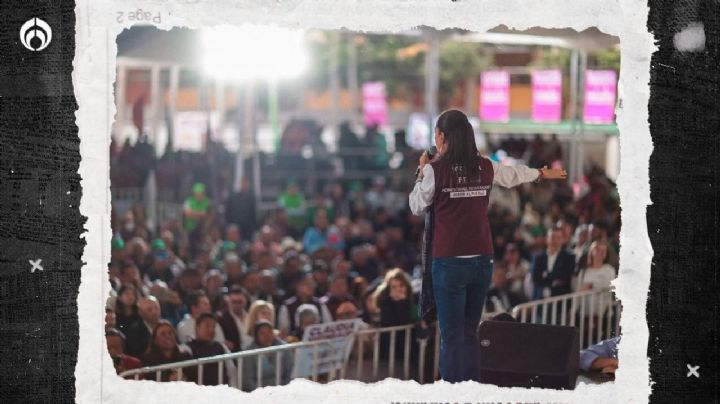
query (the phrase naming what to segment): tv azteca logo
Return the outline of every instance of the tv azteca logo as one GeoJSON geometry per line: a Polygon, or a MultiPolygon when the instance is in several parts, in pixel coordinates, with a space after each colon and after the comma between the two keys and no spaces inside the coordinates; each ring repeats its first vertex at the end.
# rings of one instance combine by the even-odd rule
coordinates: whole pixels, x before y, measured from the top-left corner
{"type": "Polygon", "coordinates": [[[50,44],[52,37],[52,31],[49,25],[44,21],[38,18],[32,18],[23,24],[20,30],[20,39],[23,45],[28,49],[32,51],[40,51],[46,48],[50,44]]]}

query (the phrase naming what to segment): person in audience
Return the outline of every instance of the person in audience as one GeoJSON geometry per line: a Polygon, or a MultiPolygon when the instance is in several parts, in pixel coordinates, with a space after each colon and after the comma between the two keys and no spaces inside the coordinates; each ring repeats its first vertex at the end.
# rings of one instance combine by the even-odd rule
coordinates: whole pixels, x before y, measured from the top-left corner
{"type": "Polygon", "coordinates": [[[296,288],[295,295],[285,301],[280,308],[278,315],[278,328],[282,337],[286,337],[291,332],[295,330],[298,326],[295,322],[295,313],[298,307],[303,304],[312,304],[318,309],[321,318],[321,322],[328,322],[332,317],[326,306],[322,304],[318,298],[314,296],[315,284],[312,274],[307,274],[301,281],[296,284],[296,288]]]}
{"type": "Polygon", "coordinates": [[[261,300],[260,279],[260,272],[255,269],[249,269],[243,276],[242,285],[249,297],[251,303],[257,300],[261,300]]]}
{"type": "MultiPolygon", "coordinates": [[[[165,320],[161,320],[155,328],[151,338],[151,343],[146,352],[142,355],[141,360],[142,364],[147,367],[185,361],[192,359],[191,354],[184,348],[180,347],[175,329],[172,324],[165,320]]],[[[168,369],[160,372],[160,380],[156,379],[156,372],[145,374],[146,379],[158,381],[174,381],[181,380],[179,373],[176,369],[168,369]]]]}
{"type": "Polygon", "coordinates": [[[303,339],[305,329],[310,326],[319,323],[320,319],[320,314],[316,306],[309,304],[302,304],[297,310],[295,314],[295,323],[299,325],[294,331],[290,332],[288,336],[284,340],[289,343],[302,341],[303,339]]]}
{"type": "Polygon", "coordinates": [[[307,203],[298,186],[296,181],[290,180],[288,183],[287,190],[278,198],[278,205],[284,209],[289,219],[291,235],[299,235],[305,226],[306,222],[307,203]]]}
{"type": "Polygon", "coordinates": [[[231,256],[226,256],[223,261],[223,268],[225,272],[226,279],[225,282],[225,286],[229,288],[235,285],[242,286],[243,274],[245,271],[244,265],[243,261],[237,256],[233,255],[231,256]]]}
{"type": "Polygon", "coordinates": [[[112,328],[116,328],[116,315],[115,311],[117,299],[116,292],[113,290],[111,290],[110,295],[106,300],[105,311],[106,315],[105,316],[105,331],[112,328]]]}
{"type": "Polygon", "coordinates": [[[363,298],[364,308],[362,314],[362,320],[371,326],[376,327],[380,327],[380,322],[381,312],[379,307],[377,306],[376,297],[373,292],[375,290],[370,290],[365,293],[363,298]]]}
{"type": "Polygon", "coordinates": [[[619,366],[618,357],[618,345],[620,341],[620,337],[614,337],[609,339],[600,341],[600,342],[585,349],[580,352],[579,365],[580,369],[586,372],[598,371],[606,375],[614,375],[619,366]]]}
{"type": "Polygon", "coordinates": [[[594,221],[592,226],[591,235],[591,241],[603,241],[608,242],[608,252],[607,250],[608,258],[608,262],[613,268],[618,268],[619,264],[619,258],[618,253],[609,243],[609,231],[607,223],[604,220],[600,219],[594,221]]]}
{"type": "Polygon", "coordinates": [[[559,228],[553,228],[547,232],[547,249],[534,257],[531,268],[532,277],[534,285],[533,292],[533,299],[537,299],[571,293],[572,289],[572,277],[575,270],[575,257],[562,248],[563,234],[559,228]]]}
{"type": "Polygon", "coordinates": [[[188,302],[190,295],[202,289],[202,276],[199,270],[195,268],[188,268],[182,272],[173,285],[171,285],[171,289],[177,293],[180,299],[184,302],[188,302]]]}
{"type": "Polygon", "coordinates": [[[115,311],[111,308],[106,308],[105,311],[106,315],[105,316],[105,329],[106,331],[110,329],[116,328],[116,316],[115,311]]]}
{"type": "MultiPolygon", "coordinates": [[[[177,329],[178,337],[181,342],[186,343],[195,338],[196,321],[200,314],[205,313],[211,313],[211,308],[209,300],[203,291],[196,291],[190,295],[188,301],[190,311],[178,325],[177,329]]],[[[225,343],[225,338],[223,332],[219,325],[215,323],[215,340],[220,343],[225,343]]]]}
{"type": "MultiPolygon", "coordinates": [[[[408,275],[400,268],[396,268],[387,272],[383,281],[374,292],[375,303],[379,310],[380,316],[380,328],[416,324],[419,320],[417,307],[415,303],[410,280],[408,275]]],[[[395,342],[395,350],[396,358],[401,358],[404,352],[406,330],[397,331],[395,342]]],[[[391,342],[389,333],[383,333],[380,337],[380,353],[381,357],[387,357],[390,347],[391,342]]]]}
{"type": "Polygon", "coordinates": [[[142,280],[140,275],[140,271],[135,263],[129,262],[125,262],[120,268],[119,278],[122,285],[129,284],[133,286],[138,297],[143,297],[148,295],[148,291],[142,280]]]}
{"type": "Polygon", "coordinates": [[[598,290],[610,288],[611,282],[615,277],[616,269],[608,263],[608,251],[609,247],[606,241],[601,240],[592,242],[588,251],[587,262],[584,269],[580,270],[577,281],[577,291],[598,290]]]}
{"type": "Polygon", "coordinates": [[[337,320],[337,316],[336,313],[339,306],[343,303],[349,301],[355,303],[355,299],[349,292],[348,276],[339,275],[333,275],[330,280],[330,285],[328,293],[320,299],[320,302],[326,306],[331,314],[333,320],[337,320]]]}
{"type": "Polygon", "coordinates": [[[353,265],[351,271],[356,273],[364,278],[368,283],[372,283],[378,276],[380,271],[377,264],[373,258],[373,252],[371,245],[361,245],[352,249],[351,256],[353,265]]]}
{"type": "MultiPolygon", "coordinates": [[[[278,277],[277,286],[287,293],[291,293],[295,290],[295,286],[304,276],[302,269],[302,263],[297,252],[293,250],[288,250],[283,255],[284,264],[282,267],[282,271],[278,277]]],[[[285,296],[289,298],[291,296],[285,296]]]]}
{"type": "Polygon", "coordinates": [[[125,244],[124,240],[120,237],[112,237],[111,246],[111,262],[116,263],[120,263],[125,261],[126,257],[125,244]]]}
{"type": "Polygon", "coordinates": [[[312,276],[315,283],[315,297],[321,298],[327,294],[329,287],[329,272],[327,264],[321,260],[315,260],[312,265],[312,276]]]}
{"type": "Polygon", "coordinates": [[[328,237],[329,221],[326,209],[318,209],[313,220],[314,226],[307,229],[304,234],[303,239],[304,250],[310,255],[320,248],[328,245],[328,237]]]}
{"type": "Polygon", "coordinates": [[[175,326],[183,319],[188,309],[180,297],[179,293],[169,288],[167,284],[160,280],[155,280],[150,287],[150,292],[159,302],[161,309],[161,318],[168,320],[175,326]]]}
{"type": "Polygon", "coordinates": [[[152,246],[152,262],[145,273],[145,277],[147,284],[156,280],[161,280],[168,284],[172,284],[182,271],[184,269],[169,252],[163,239],[160,238],[153,241],[152,246]]]}
{"type": "Polygon", "coordinates": [[[208,213],[210,206],[210,202],[205,193],[205,184],[198,182],[192,185],[192,195],[186,199],[183,207],[184,219],[184,228],[188,233],[192,233],[198,226],[198,225],[208,217],[208,213]]]}
{"type": "Polygon", "coordinates": [[[123,284],[118,291],[115,303],[116,323],[117,329],[123,332],[129,328],[133,327],[136,323],[140,323],[142,320],[138,312],[138,295],[135,287],[131,284],[123,284]]]}
{"type": "MultiPolygon", "coordinates": [[[[243,382],[241,387],[243,391],[251,391],[262,386],[269,386],[284,385],[290,382],[291,375],[294,362],[292,352],[288,350],[280,351],[280,360],[278,361],[275,353],[262,354],[257,358],[248,359],[243,361],[243,382]],[[260,380],[258,380],[258,361],[262,362],[262,370],[260,376],[260,380]],[[279,382],[277,379],[277,368],[278,364],[280,373],[279,382]]],[[[273,327],[271,323],[262,319],[254,325],[253,332],[253,342],[247,349],[249,350],[283,345],[286,343],[275,335],[273,327]]]]}
{"type": "MultiPolygon", "coordinates": [[[[257,300],[251,304],[248,314],[248,319],[246,328],[248,331],[248,335],[251,339],[253,336],[253,331],[256,323],[260,321],[266,321],[274,325],[276,322],[275,308],[273,304],[262,300],[257,300]]],[[[275,333],[279,335],[279,331],[275,328],[275,333]]],[[[243,345],[243,349],[247,349],[247,347],[243,345]]]]}
{"type": "Polygon", "coordinates": [[[221,309],[221,306],[224,302],[224,293],[226,290],[224,287],[225,280],[222,272],[216,269],[211,269],[210,271],[206,272],[203,278],[203,289],[210,302],[211,312],[215,312],[221,309]]]}
{"type": "Polygon", "coordinates": [[[126,350],[128,354],[135,357],[139,357],[144,353],[148,346],[153,331],[161,319],[161,309],[158,300],[153,296],[140,299],[138,306],[138,313],[142,321],[133,323],[131,326],[127,327],[125,334],[126,338],[126,350]]]}
{"type": "Polygon", "coordinates": [[[375,303],[380,312],[380,327],[387,327],[410,324],[417,320],[417,312],[412,291],[411,283],[408,275],[402,269],[396,268],[387,272],[383,281],[374,292],[375,303]]]}
{"type": "Polygon", "coordinates": [[[128,253],[128,260],[125,262],[134,264],[141,272],[145,272],[150,265],[150,248],[147,241],[141,237],[133,236],[127,245],[128,253]]]}
{"type": "Polygon", "coordinates": [[[225,343],[232,352],[237,352],[241,350],[243,346],[248,346],[252,341],[248,333],[248,329],[249,315],[247,311],[248,303],[248,298],[246,292],[238,285],[232,287],[229,293],[226,297],[227,303],[226,308],[221,311],[218,317],[218,324],[220,325],[226,340],[225,343]]]}
{"type": "Polygon", "coordinates": [[[572,251],[576,258],[576,270],[579,271],[583,269],[587,262],[587,255],[591,241],[592,225],[582,224],[576,228],[572,243],[573,247],[572,251]]]}
{"type": "Polygon", "coordinates": [[[281,290],[277,286],[276,277],[277,279],[277,271],[273,269],[265,269],[260,272],[259,277],[260,291],[258,295],[260,299],[279,305],[284,300],[284,296],[281,290]]]}
{"type": "Polygon", "coordinates": [[[351,271],[352,267],[352,263],[340,256],[334,259],[331,266],[331,272],[333,276],[339,277],[343,277],[347,278],[348,282],[351,282],[355,276],[351,271]]]}
{"type": "Polygon", "coordinates": [[[255,231],[257,224],[254,190],[253,192],[249,178],[245,177],[241,181],[241,187],[239,191],[231,194],[226,202],[225,218],[226,222],[231,224],[240,230],[245,240],[255,231]]]}
{"type": "Polygon", "coordinates": [[[517,244],[513,243],[508,243],[505,248],[505,252],[502,261],[508,272],[509,289],[513,292],[521,295],[523,300],[527,300],[528,297],[525,293],[525,281],[530,273],[530,263],[521,257],[517,244]]]}
{"type": "Polygon", "coordinates": [[[503,262],[496,262],[491,281],[491,286],[486,295],[486,304],[485,313],[509,312],[515,306],[526,301],[522,295],[511,290],[510,285],[509,272],[503,262]]]}
{"type": "MultiPolygon", "coordinates": [[[[215,331],[217,327],[217,323],[214,315],[206,312],[199,315],[196,320],[196,337],[187,343],[188,351],[194,359],[217,356],[230,353],[230,350],[224,345],[215,340],[215,331]]],[[[202,381],[196,367],[190,368],[187,370],[188,380],[204,385],[209,385],[228,384],[229,381],[236,380],[235,371],[235,367],[232,360],[223,361],[223,376],[222,381],[219,377],[218,362],[203,365],[202,381]]]]}
{"type": "Polygon", "coordinates": [[[272,259],[275,260],[282,255],[282,250],[277,238],[277,233],[273,227],[265,224],[261,229],[256,241],[250,246],[251,261],[256,261],[255,257],[261,253],[265,252],[269,253],[272,259]]]}
{"type": "MultiPolygon", "coordinates": [[[[592,242],[588,252],[588,261],[584,269],[580,271],[576,281],[577,286],[576,291],[599,291],[611,288],[611,282],[615,277],[615,269],[608,264],[608,246],[606,241],[601,240],[592,242]]],[[[596,335],[598,326],[601,331],[600,333],[604,335],[606,331],[603,326],[603,321],[609,321],[604,315],[612,304],[611,299],[604,295],[591,295],[582,298],[581,303],[575,312],[586,325],[582,330],[588,335],[596,335]]]]}
{"type": "Polygon", "coordinates": [[[105,331],[105,335],[107,344],[107,348],[115,368],[118,375],[126,371],[143,367],[141,361],[136,357],[124,354],[125,339],[125,335],[117,329],[112,328],[105,331]]]}

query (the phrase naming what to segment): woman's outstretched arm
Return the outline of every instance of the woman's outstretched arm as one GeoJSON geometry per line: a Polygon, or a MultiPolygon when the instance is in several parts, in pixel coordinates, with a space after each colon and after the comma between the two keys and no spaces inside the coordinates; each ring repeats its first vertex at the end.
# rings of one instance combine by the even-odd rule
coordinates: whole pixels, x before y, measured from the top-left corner
{"type": "Polygon", "coordinates": [[[567,175],[566,171],[562,169],[547,169],[549,168],[535,169],[531,168],[524,165],[510,166],[500,164],[492,160],[494,174],[493,183],[508,188],[514,187],[524,183],[531,182],[541,179],[547,180],[560,179],[566,179],[567,175]]]}

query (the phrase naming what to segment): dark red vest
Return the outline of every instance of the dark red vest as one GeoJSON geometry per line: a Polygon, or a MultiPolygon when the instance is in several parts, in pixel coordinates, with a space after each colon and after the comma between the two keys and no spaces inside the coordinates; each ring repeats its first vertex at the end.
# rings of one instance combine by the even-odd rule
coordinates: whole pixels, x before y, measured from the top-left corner
{"type": "Polygon", "coordinates": [[[491,160],[478,156],[478,164],[480,168],[480,174],[479,179],[470,180],[462,176],[463,171],[455,169],[449,165],[446,159],[441,158],[437,161],[432,163],[435,181],[435,192],[433,201],[434,213],[434,225],[432,258],[477,255],[493,255],[493,244],[487,214],[489,202],[489,197],[493,182],[494,173],[491,160]]]}

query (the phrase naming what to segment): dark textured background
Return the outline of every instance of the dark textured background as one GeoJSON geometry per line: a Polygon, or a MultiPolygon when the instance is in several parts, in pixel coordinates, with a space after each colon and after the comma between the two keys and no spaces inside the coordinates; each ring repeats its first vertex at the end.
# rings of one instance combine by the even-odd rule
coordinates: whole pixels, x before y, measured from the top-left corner
{"type": "Polygon", "coordinates": [[[649,235],[654,251],[649,303],[647,312],[650,335],[648,350],[654,384],[650,402],[665,403],[687,402],[698,403],[719,402],[718,387],[720,376],[717,371],[718,301],[719,296],[717,271],[720,264],[719,205],[720,150],[719,99],[720,74],[718,53],[720,1],[715,0],[651,0],[648,27],[658,41],[659,51],[653,54],[651,72],[651,96],[649,108],[650,129],[654,147],[650,162],[651,205],[647,213],[649,235]],[[689,23],[700,21],[705,26],[706,44],[704,52],[682,54],[674,50],[673,36],[689,23]],[[688,377],[687,363],[699,367],[700,378],[688,377]]]}
{"type": "MultiPolygon", "coordinates": [[[[77,107],[72,88],[71,76],[74,51],[74,2],[57,0],[32,2],[1,0],[0,5],[0,361],[0,402],[74,402],[74,372],[78,348],[77,297],[80,275],[84,218],[79,214],[79,141],[74,113],[77,107]],[[30,52],[18,42],[18,29],[27,19],[38,16],[53,28],[53,42],[42,52],[30,52]],[[41,259],[45,271],[31,273],[29,260],[41,259]]],[[[717,346],[718,296],[716,269],[720,258],[718,183],[720,160],[718,37],[720,3],[716,0],[651,0],[648,26],[661,48],[652,58],[650,116],[654,150],[650,163],[651,206],[647,211],[648,229],[655,254],[648,311],[651,336],[648,351],[651,361],[651,376],[654,382],[651,402],[718,402],[717,346]],[[707,39],[705,52],[680,54],[673,50],[672,36],[692,20],[704,22],[707,39]],[[700,365],[701,379],[687,378],[687,363],[700,365]]]]}
{"type": "Polygon", "coordinates": [[[73,402],[75,397],[74,376],[78,345],[77,296],[80,279],[81,255],[85,243],[80,237],[85,223],[78,210],[81,193],[77,171],[80,159],[78,134],[74,113],[77,108],[71,77],[74,52],[75,17],[73,1],[16,1],[2,0],[0,4],[0,366],[0,403],[62,403],[73,402]],[[50,46],[39,52],[30,52],[19,42],[19,28],[31,17],[39,17],[51,25],[53,37],[50,46]],[[43,272],[30,273],[30,259],[42,259],[43,272]]]}

